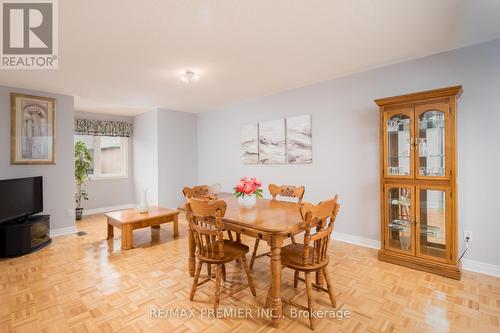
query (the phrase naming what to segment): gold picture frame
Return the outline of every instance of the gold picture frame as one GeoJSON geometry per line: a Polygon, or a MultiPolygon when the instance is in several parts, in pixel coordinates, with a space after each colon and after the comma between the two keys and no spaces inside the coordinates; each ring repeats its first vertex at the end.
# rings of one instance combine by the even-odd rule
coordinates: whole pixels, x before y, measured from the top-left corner
{"type": "Polygon", "coordinates": [[[56,158],[56,99],[54,98],[35,96],[15,93],[11,93],[11,164],[18,165],[55,164],[56,158]]]}

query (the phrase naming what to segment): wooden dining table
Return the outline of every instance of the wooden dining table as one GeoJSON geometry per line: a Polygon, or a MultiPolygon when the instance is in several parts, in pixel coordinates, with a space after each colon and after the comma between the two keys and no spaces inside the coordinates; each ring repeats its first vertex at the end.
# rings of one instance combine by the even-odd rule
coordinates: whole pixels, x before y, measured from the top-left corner
{"type": "MultiPolygon", "coordinates": [[[[271,273],[272,277],[270,291],[266,300],[266,307],[271,307],[272,320],[276,327],[282,317],[281,284],[281,250],[284,240],[301,231],[304,227],[304,223],[300,213],[300,204],[291,202],[265,199],[257,199],[256,205],[250,208],[246,208],[238,204],[237,198],[233,197],[225,197],[220,199],[227,203],[227,209],[222,220],[224,228],[231,231],[266,241],[269,245],[271,249],[271,273]]],[[[195,266],[195,243],[192,235],[189,232],[189,256],[188,263],[190,276],[194,276],[195,266]]],[[[324,285],[324,278],[321,273],[316,275],[316,283],[320,285],[324,285]]]]}

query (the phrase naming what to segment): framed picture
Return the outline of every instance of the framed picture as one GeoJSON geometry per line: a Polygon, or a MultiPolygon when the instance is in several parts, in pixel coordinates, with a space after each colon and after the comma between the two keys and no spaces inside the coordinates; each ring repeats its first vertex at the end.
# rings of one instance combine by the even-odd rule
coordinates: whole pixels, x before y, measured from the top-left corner
{"type": "Polygon", "coordinates": [[[55,164],[55,126],[56,98],[41,97],[12,93],[11,96],[11,164],[55,164]]]}
{"type": "Polygon", "coordinates": [[[241,162],[244,164],[255,164],[259,163],[258,140],[258,124],[248,124],[242,127],[241,134],[241,162]]]}
{"type": "Polygon", "coordinates": [[[282,164],[286,163],[286,144],[285,123],[285,119],[269,121],[259,123],[258,127],[259,129],[259,159],[261,164],[282,164]]]}
{"type": "Polygon", "coordinates": [[[290,117],[286,119],[287,139],[287,151],[288,163],[293,164],[312,164],[312,136],[311,115],[305,115],[303,116],[290,117]]]}

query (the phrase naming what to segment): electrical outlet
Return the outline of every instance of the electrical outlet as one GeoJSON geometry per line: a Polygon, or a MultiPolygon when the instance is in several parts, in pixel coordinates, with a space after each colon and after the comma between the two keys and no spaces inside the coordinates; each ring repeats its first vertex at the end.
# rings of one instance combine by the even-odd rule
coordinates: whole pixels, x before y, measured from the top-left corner
{"type": "Polygon", "coordinates": [[[468,237],[470,243],[472,240],[472,231],[468,230],[465,230],[464,233],[464,240],[466,241],[468,237]]]}
{"type": "Polygon", "coordinates": [[[68,209],[67,212],[67,216],[69,217],[73,217],[75,216],[75,212],[74,209],[68,209]]]}

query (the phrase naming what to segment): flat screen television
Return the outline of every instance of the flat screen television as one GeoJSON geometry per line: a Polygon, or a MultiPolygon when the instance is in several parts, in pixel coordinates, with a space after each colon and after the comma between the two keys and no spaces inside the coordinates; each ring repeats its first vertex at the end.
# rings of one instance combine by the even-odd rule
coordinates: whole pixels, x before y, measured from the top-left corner
{"type": "Polygon", "coordinates": [[[0,180],[0,223],[12,220],[21,219],[43,211],[43,199],[42,176],[36,177],[14,179],[0,180]]]}

